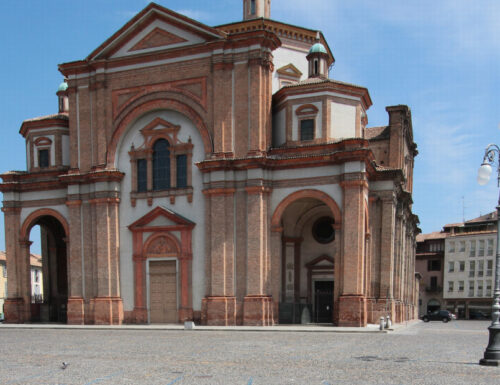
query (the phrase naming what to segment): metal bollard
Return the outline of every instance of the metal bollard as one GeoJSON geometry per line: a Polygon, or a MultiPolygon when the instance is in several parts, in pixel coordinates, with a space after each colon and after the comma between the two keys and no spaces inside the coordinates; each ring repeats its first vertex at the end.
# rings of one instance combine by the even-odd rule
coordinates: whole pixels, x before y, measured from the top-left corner
{"type": "Polygon", "coordinates": [[[384,317],[380,317],[380,330],[384,330],[384,326],[385,322],[384,321],[384,317]]]}
{"type": "Polygon", "coordinates": [[[391,328],[391,320],[389,315],[387,315],[386,319],[386,323],[385,327],[388,329],[391,328]]]}

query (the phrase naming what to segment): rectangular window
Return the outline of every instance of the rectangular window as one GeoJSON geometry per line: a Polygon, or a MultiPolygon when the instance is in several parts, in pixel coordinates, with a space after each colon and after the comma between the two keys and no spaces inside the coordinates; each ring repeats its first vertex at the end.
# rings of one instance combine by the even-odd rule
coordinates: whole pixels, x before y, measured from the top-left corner
{"type": "Polygon", "coordinates": [[[137,191],[140,192],[146,192],[147,190],[147,160],[145,159],[138,159],[137,162],[137,191]]]}
{"type": "Polygon", "coordinates": [[[436,289],[437,287],[437,277],[433,276],[431,277],[430,278],[430,283],[431,289],[436,289]]]}
{"type": "Polygon", "coordinates": [[[453,281],[449,281],[448,284],[448,291],[451,292],[454,290],[454,283],[453,281]]]}
{"type": "Polygon", "coordinates": [[[478,261],[478,267],[477,276],[479,277],[483,277],[484,267],[484,261],[482,260],[480,261],[478,261]]]}
{"type": "Polygon", "coordinates": [[[300,135],[301,141],[306,141],[313,140],[314,138],[314,119],[305,119],[300,121],[300,135]]]}
{"type": "Polygon", "coordinates": [[[488,280],[487,282],[486,280],[486,289],[485,296],[490,297],[492,294],[492,281],[488,280]]]}
{"type": "Polygon", "coordinates": [[[475,275],[475,261],[470,261],[469,266],[469,277],[474,277],[475,275]]]}
{"type": "Polygon", "coordinates": [[[479,297],[482,297],[483,295],[483,281],[477,281],[477,294],[475,294],[479,297]]]}
{"type": "Polygon", "coordinates": [[[38,151],[39,157],[39,167],[41,168],[45,168],[49,167],[49,150],[47,149],[42,149],[38,151]]]}
{"type": "Polygon", "coordinates": [[[256,13],[256,2],[255,0],[251,0],[250,9],[251,7],[250,11],[251,15],[255,15],[256,13]]]}
{"type": "Polygon", "coordinates": [[[465,241],[460,241],[459,244],[459,251],[461,252],[465,252],[465,241]]]}
{"type": "Polygon", "coordinates": [[[6,265],[2,265],[2,274],[4,278],[7,278],[7,272],[6,265]]]}
{"type": "Polygon", "coordinates": [[[478,256],[484,256],[485,242],[484,240],[479,240],[479,245],[478,256]]]}
{"type": "Polygon", "coordinates": [[[486,276],[492,277],[490,276],[492,276],[493,264],[493,260],[487,260],[487,269],[486,276]]]}
{"type": "Polygon", "coordinates": [[[177,181],[177,187],[179,188],[183,188],[187,187],[187,155],[183,154],[184,155],[178,155],[176,158],[176,165],[177,177],[176,175],[177,181]]]}
{"type": "Polygon", "coordinates": [[[449,262],[449,267],[448,272],[454,272],[454,264],[456,264],[452,261],[453,262],[449,262]]]}
{"type": "Polygon", "coordinates": [[[469,257],[475,257],[476,251],[476,241],[474,240],[472,241],[470,241],[470,248],[469,257]]]}
{"type": "Polygon", "coordinates": [[[451,252],[455,252],[455,241],[450,241],[449,244],[449,250],[447,251],[451,252]]]}
{"type": "Polygon", "coordinates": [[[441,269],[441,261],[439,260],[428,260],[428,271],[440,271],[441,269]]]}
{"type": "Polygon", "coordinates": [[[459,270],[460,272],[464,272],[465,270],[465,261],[459,261],[459,270]]]}
{"type": "Polygon", "coordinates": [[[464,281],[459,281],[458,284],[458,290],[459,292],[463,292],[464,290],[464,281]]]}
{"type": "Polygon", "coordinates": [[[487,242],[487,254],[488,256],[492,256],[493,254],[493,239],[488,239],[487,242]]]}
{"type": "Polygon", "coordinates": [[[468,296],[470,297],[474,297],[474,281],[469,281],[469,289],[468,296]]]}

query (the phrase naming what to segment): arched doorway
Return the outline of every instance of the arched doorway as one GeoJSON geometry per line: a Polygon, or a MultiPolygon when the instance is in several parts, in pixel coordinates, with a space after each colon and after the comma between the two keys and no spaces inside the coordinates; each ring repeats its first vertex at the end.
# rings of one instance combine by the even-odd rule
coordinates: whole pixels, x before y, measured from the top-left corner
{"type": "Polygon", "coordinates": [[[66,237],[67,232],[64,220],[60,215],[50,215],[55,213],[47,213],[43,212],[34,213],[26,219],[25,224],[22,231],[25,239],[30,239],[30,246],[33,240],[30,236],[34,226],[39,226],[40,246],[40,256],[27,250],[30,256],[31,297],[31,322],[48,322],[67,323],[68,282],[68,267],[66,237]],[[36,266],[31,262],[37,260],[36,266]]]}
{"type": "Polygon", "coordinates": [[[280,215],[279,226],[282,230],[281,267],[281,283],[279,301],[279,320],[281,324],[310,322],[317,323],[333,323],[338,314],[336,307],[339,284],[335,269],[335,259],[338,258],[340,221],[340,212],[335,202],[327,195],[318,191],[310,190],[293,194],[284,200],[275,213],[280,215]]]}

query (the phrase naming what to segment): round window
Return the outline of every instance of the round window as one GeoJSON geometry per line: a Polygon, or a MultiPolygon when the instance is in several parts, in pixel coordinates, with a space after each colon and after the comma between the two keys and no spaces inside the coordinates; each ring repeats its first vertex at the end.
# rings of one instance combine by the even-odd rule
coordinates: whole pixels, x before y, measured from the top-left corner
{"type": "Polygon", "coordinates": [[[312,234],[315,240],[319,243],[326,244],[332,242],[335,238],[335,231],[333,227],[334,223],[334,219],[330,217],[321,217],[315,221],[312,227],[312,234]]]}

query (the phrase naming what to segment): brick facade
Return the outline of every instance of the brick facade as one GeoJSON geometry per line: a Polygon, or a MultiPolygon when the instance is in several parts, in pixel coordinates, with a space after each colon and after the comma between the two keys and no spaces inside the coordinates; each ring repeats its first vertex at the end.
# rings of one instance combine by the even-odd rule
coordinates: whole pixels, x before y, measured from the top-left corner
{"type": "MultiPolygon", "coordinates": [[[[84,60],[62,64],[59,68],[68,85],[57,93],[62,102],[59,114],[25,121],[20,131],[27,143],[29,170],[3,174],[4,204],[9,295],[5,303],[6,322],[25,322],[31,320],[29,280],[29,232],[34,225],[41,225],[47,240],[54,238],[55,256],[42,260],[55,271],[64,294],[46,299],[68,323],[79,324],[151,323],[150,309],[157,305],[149,274],[150,262],[176,260],[175,278],[176,300],[178,322],[190,320],[210,325],[268,325],[306,320],[362,327],[388,314],[398,323],[414,318],[418,300],[415,288],[415,238],[418,221],[411,208],[413,160],[417,153],[412,134],[411,112],[407,106],[388,107],[388,126],[368,128],[366,111],[372,103],[366,88],[329,79],[325,73],[302,75],[298,68],[320,56],[324,69],[335,61],[323,36],[310,30],[252,16],[245,0],[244,21],[211,28],[153,3],[149,5],[84,60]],[[48,147],[56,153],[49,167],[39,167],[36,154],[48,147]],[[283,63],[292,48],[303,52],[302,62],[283,63]],[[275,80],[289,67],[295,70],[276,90],[275,80]],[[166,158],[153,148],[160,138],[167,142],[166,158]],[[157,188],[162,172],[167,172],[165,186],[157,188]],[[312,125],[312,139],[303,136],[312,125]]],[[[270,15],[270,0],[257,1],[256,15],[270,15]]]]}

